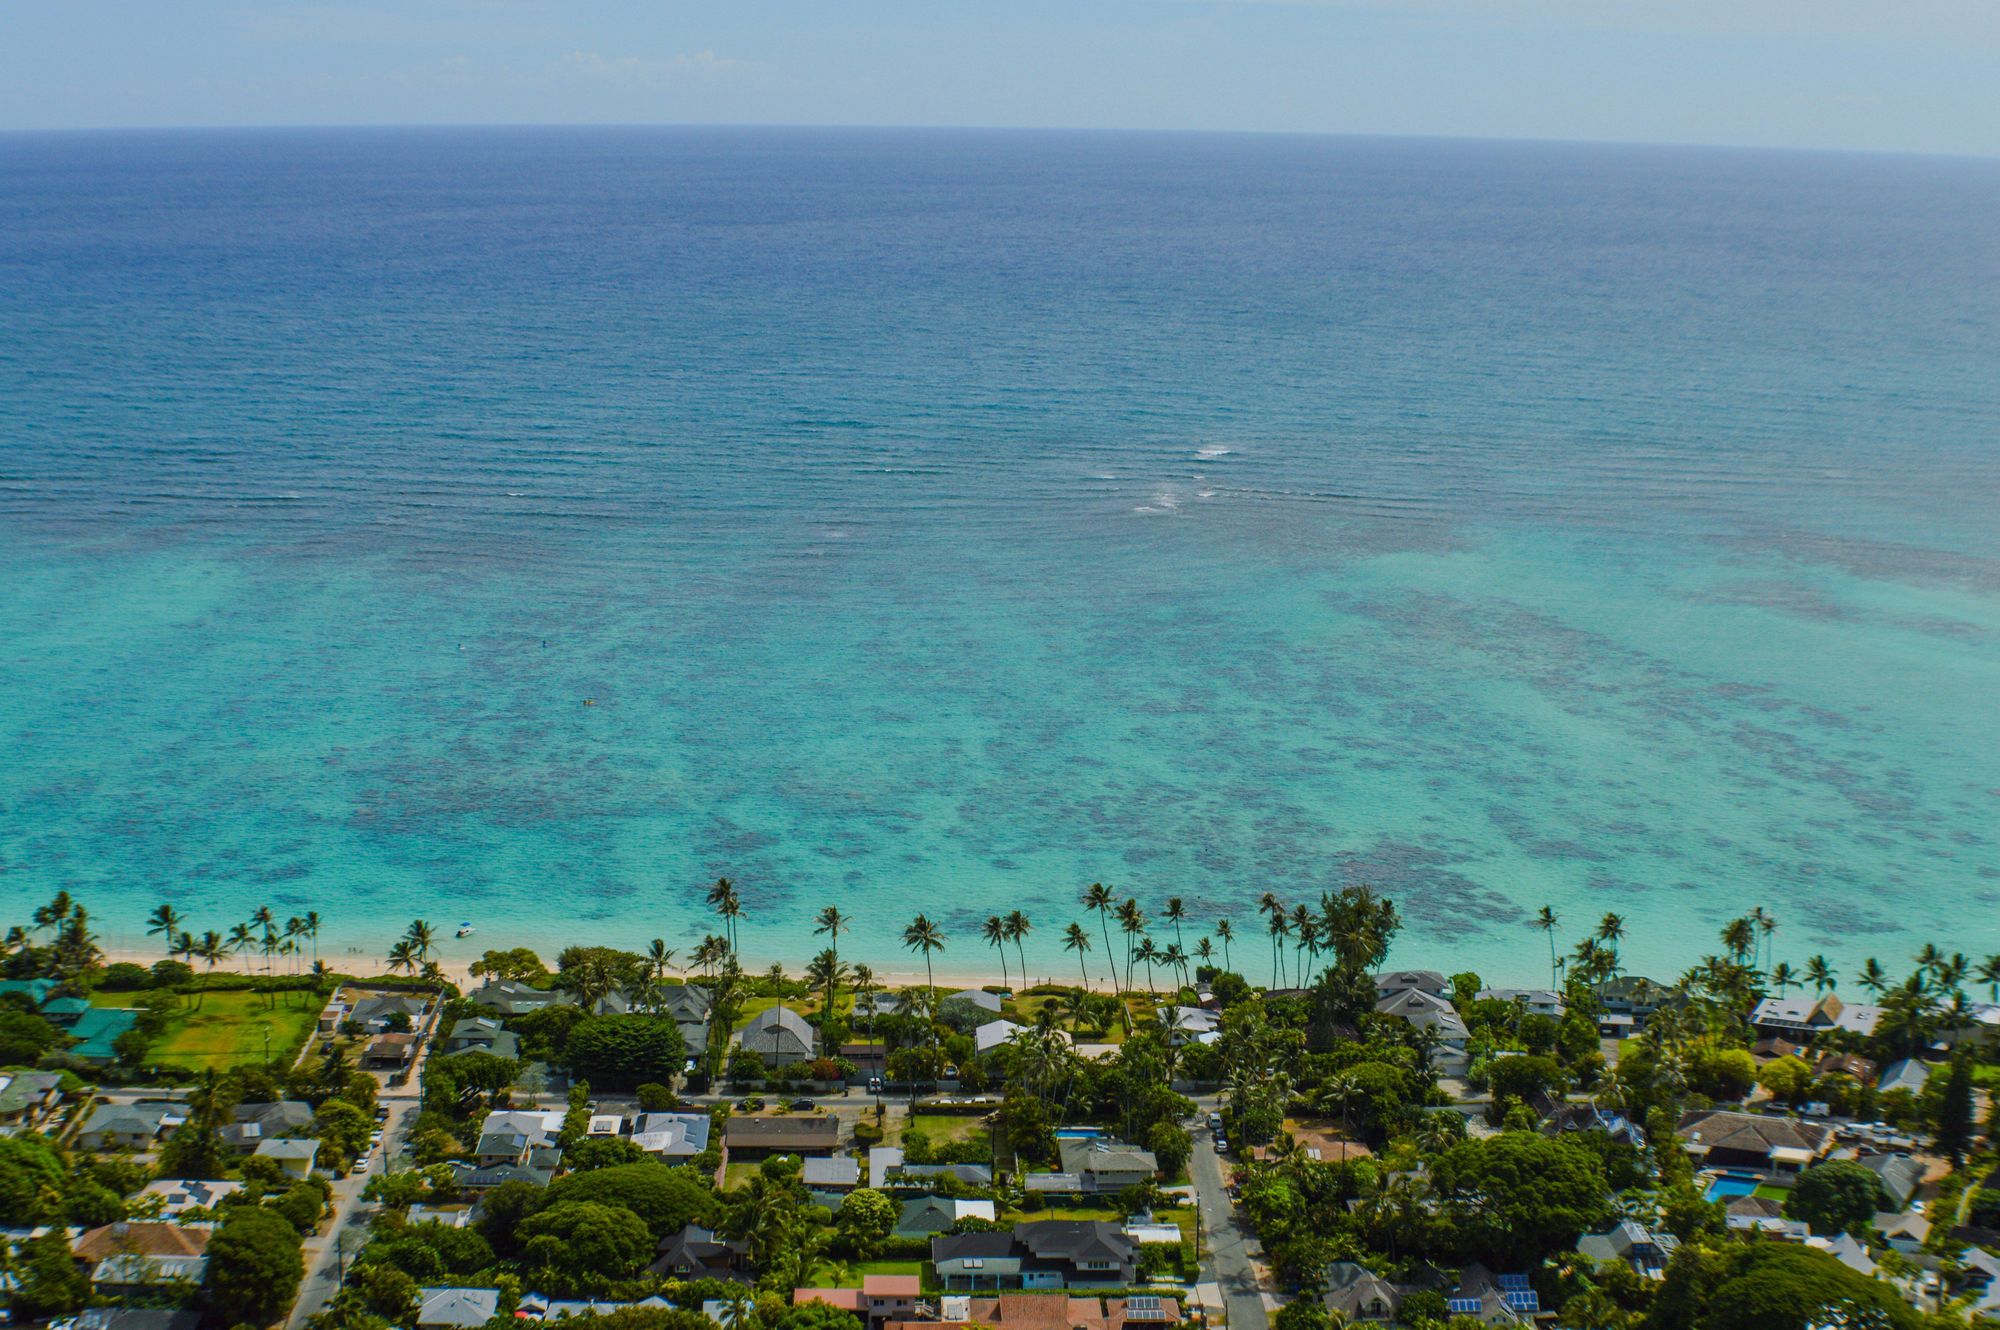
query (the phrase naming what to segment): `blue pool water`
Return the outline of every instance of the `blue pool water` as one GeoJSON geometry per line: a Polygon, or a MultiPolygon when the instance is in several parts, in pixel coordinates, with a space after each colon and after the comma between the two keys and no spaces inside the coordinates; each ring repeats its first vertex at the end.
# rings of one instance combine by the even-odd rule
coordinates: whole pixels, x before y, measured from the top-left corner
{"type": "Polygon", "coordinates": [[[1394,894],[1410,922],[1395,959],[1525,982],[1546,976],[1546,947],[1525,920],[1546,901],[1575,929],[1618,910],[1631,966],[1678,974],[1752,903],[1775,914],[1780,957],[2000,950],[2000,230],[2000,162],[1612,147],[1246,137],[949,132],[472,130],[0,136],[0,904],[10,918],[66,886],[126,945],[160,899],[221,930],[259,905],[326,916],[325,950],[379,949],[414,915],[479,925],[445,955],[579,937],[688,946],[709,928],[699,888],[725,871],[742,884],[746,953],[801,964],[823,903],[857,917],[843,954],[909,973],[896,932],[923,909],[952,935],[940,972],[1000,968],[974,931],[989,911],[1024,908],[1036,974],[1076,973],[1058,938],[1085,883],[1193,903],[1186,943],[1233,915],[1238,967],[1268,975],[1253,902],[1363,880],[1394,894]]]}
{"type": "Polygon", "coordinates": [[[1705,1199],[1712,1202],[1724,1201],[1753,1194],[1759,1184],[1757,1178],[1728,1175],[1722,1175],[1711,1180],[1705,1192],[1705,1199]]]}

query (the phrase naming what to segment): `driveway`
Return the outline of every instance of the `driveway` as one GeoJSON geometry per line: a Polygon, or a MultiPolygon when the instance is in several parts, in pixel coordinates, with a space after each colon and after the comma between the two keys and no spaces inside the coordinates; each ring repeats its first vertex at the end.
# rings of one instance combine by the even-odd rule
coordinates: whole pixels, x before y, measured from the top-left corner
{"type": "MultiPolygon", "coordinates": [[[[1226,1189],[1226,1163],[1216,1155],[1211,1137],[1205,1129],[1197,1131],[1189,1170],[1195,1186],[1204,1238],[1201,1280],[1218,1284],[1224,1298],[1230,1330],[1268,1330],[1269,1316],[1256,1262],[1263,1252],[1256,1238],[1228,1196],[1226,1189]]],[[[1206,1114],[1212,1103],[1203,1103],[1206,1114]]]]}
{"type": "Polygon", "coordinates": [[[389,1109],[382,1147],[375,1152],[368,1169],[334,1180],[330,1199],[331,1217],[304,1245],[305,1276],[287,1324],[288,1330],[297,1330],[311,1316],[325,1309],[341,1285],[343,1262],[350,1262],[366,1241],[368,1224],[375,1206],[360,1199],[369,1177],[385,1169],[408,1118],[413,1117],[419,1105],[413,1092],[396,1097],[383,1094],[378,1101],[389,1109]]]}

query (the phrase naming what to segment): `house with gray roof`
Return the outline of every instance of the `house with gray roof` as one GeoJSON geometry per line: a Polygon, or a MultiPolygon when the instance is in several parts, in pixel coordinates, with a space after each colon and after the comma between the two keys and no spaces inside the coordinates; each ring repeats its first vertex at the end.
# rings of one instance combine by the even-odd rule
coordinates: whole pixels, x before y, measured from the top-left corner
{"type": "Polygon", "coordinates": [[[414,1324],[421,1330],[437,1327],[441,1330],[467,1330],[481,1326],[498,1315],[499,1290],[491,1288],[451,1288],[419,1288],[420,1305],[414,1324]]]}
{"type": "Polygon", "coordinates": [[[62,1076],[60,1072],[0,1071],[0,1126],[9,1127],[30,1126],[37,1123],[59,1103],[62,1097],[62,1076]]]}
{"type": "Polygon", "coordinates": [[[1921,1189],[1925,1174],[1925,1167],[1906,1153],[1865,1155],[1856,1162],[1876,1175],[1890,1201],[1893,1211],[1906,1211],[1921,1189]]]}
{"type": "Polygon", "coordinates": [[[1679,1245],[1679,1240],[1669,1233],[1655,1231],[1633,1220],[1624,1220],[1603,1233],[1584,1235],[1577,1243],[1576,1251],[1599,1265],[1622,1263],[1644,1278],[1663,1279],[1668,1264],[1679,1245]]]}
{"type": "Polygon", "coordinates": [[[668,1234],[659,1244],[655,1261],[648,1268],[649,1273],[660,1277],[690,1281],[700,1279],[718,1279],[746,1282],[749,1278],[744,1269],[748,1252],[748,1244],[740,1240],[723,1240],[711,1229],[690,1223],[678,1232],[668,1234]]]}
{"type": "Polygon", "coordinates": [[[1381,996],[1374,1007],[1378,1013],[1400,1018],[1416,1029],[1433,1031],[1438,1045],[1449,1053],[1464,1054],[1469,1036],[1469,1030],[1451,1002],[1445,998],[1417,988],[1410,988],[1381,996]]]}
{"type": "Polygon", "coordinates": [[[1120,1141],[1100,1137],[1084,1139],[1064,1138],[1058,1141],[1061,1172],[1075,1177],[1080,1184],[1079,1190],[1086,1193],[1114,1193],[1132,1185],[1157,1178],[1158,1164],[1154,1153],[1120,1141]]]}
{"type": "Polygon", "coordinates": [[[860,1161],[848,1154],[821,1157],[809,1157],[802,1160],[801,1182],[810,1189],[834,1192],[851,1191],[860,1184],[860,1161]]]}
{"type": "Polygon", "coordinates": [[[734,1039],[741,1047],[759,1055],[767,1065],[783,1066],[814,1059],[818,1054],[818,1035],[804,1018],[787,1007],[777,1006],[758,1013],[734,1039]]]}
{"type": "Polygon", "coordinates": [[[1916,1095],[1922,1091],[1929,1079],[1931,1070],[1928,1065],[1916,1058],[1905,1058],[1891,1062],[1882,1068],[1876,1087],[1879,1094],[1901,1089],[1916,1095]]]}
{"type": "Polygon", "coordinates": [[[1390,1324],[1395,1322],[1403,1300],[1403,1291],[1361,1264],[1349,1261],[1331,1263],[1326,1270],[1326,1289],[1322,1299],[1328,1310],[1339,1318],[1338,1324],[1390,1324]]]}
{"type": "Polygon", "coordinates": [[[634,1121],[631,1141],[642,1150],[669,1163],[683,1162],[709,1149],[712,1122],[707,1114],[652,1112],[640,1114],[634,1121]]]}
{"type": "Polygon", "coordinates": [[[568,996],[558,991],[540,988],[518,980],[490,977],[465,995],[468,1000],[506,1016],[517,1016],[565,1002],[568,996]]]}
{"type": "Polygon", "coordinates": [[[143,1101],[131,1104],[102,1104],[95,1109],[76,1138],[77,1147],[89,1151],[131,1150],[146,1151],[184,1120],[184,1109],[179,1104],[160,1101],[143,1101]]]}
{"type": "Polygon", "coordinates": [[[971,1200],[930,1195],[914,1197],[902,1205],[893,1235],[902,1238],[927,1238],[947,1231],[962,1219],[980,1219],[990,1222],[997,1222],[995,1203],[990,1200],[971,1200]]]}
{"type": "Polygon", "coordinates": [[[948,1289],[1063,1288],[1124,1287],[1138,1283],[1138,1244],[1117,1225],[1103,1221],[1051,1220],[1017,1224],[1011,1232],[987,1232],[940,1236],[932,1239],[932,1259],[940,1282],[948,1289]]]}
{"type": "Polygon", "coordinates": [[[517,1056],[519,1049],[519,1036],[504,1026],[498,1018],[479,1016],[462,1019],[454,1024],[444,1043],[444,1052],[449,1055],[471,1051],[485,1052],[497,1057],[512,1059],[517,1056]]]}

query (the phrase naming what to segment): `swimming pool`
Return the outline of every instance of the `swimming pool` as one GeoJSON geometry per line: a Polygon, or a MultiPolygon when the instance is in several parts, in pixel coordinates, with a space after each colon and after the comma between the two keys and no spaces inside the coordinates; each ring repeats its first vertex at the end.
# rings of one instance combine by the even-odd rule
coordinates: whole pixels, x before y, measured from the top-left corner
{"type": "Polygon", "coordinates": [[[1760,1183],[1755,1176],[1725,1174],[1716,1177],[1710,1182],[1704,1194],[1707,1201],[1724,1201],[1753,1194],[1760,1183]]]}

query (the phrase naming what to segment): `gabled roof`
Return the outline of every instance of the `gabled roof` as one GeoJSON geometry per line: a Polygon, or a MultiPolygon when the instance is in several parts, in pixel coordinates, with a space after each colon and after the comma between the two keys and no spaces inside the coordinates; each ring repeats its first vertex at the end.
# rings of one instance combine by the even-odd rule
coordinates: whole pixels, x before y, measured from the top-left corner
{"type": "Polygon", "coordinates": [[[1124,1142],[1100,1138],[1082,1139],[1065,1138],[1058,1142],[1062,1172],[1076,1174],[1097,1173],[1158,1172],[1158,1163],[1155,1154],[1124,1142]]]}
{"type": "Polygon", "coordinates": [[[1450,983],[1442,973],[1430,970],[1401,970],[1379,973],[1373,977],[1378,995],[1389,995],[1406,991],[1419,991],[1435,996],[1442,996],[1450,991],[1450,983]]]}
{"type": "Polygon", "coordinates": [[[1926,1171],[1924,1166],[1907,1154],[1877,1154],[1862,1157],[1856,1162],[1876,1175],[1897,1210],[1905,1209],[1921,1188],[1926,1171]]]}
{"type": "Polygon", "coordinates": [[[829,1149],[838,1138],[839,1120],[829,1115],[816,1113],[768,1117],[737,1116],[729,1118],[725,1125],[725,1138],[732,1148],[740,1147],[778,1149],[801,1146],[818,1149],[829,1149]]]}
{"type": "Polygon", "coordinates": [[[264,1103],[240,1103],[231,1112],[236,1123],[256,1123],[261,1127],[263,1135],[268,1136],[309,1127],[315,1118],[314,1110],[309,1104],[298,1101],[281,1100],[264,1103]]]}
{"type": "Polygon", "coordinates": [[[1103,1260],[1128,1263],[1136,1258],[1137,1245],[1118,1225],[1106,1221],[1048,1220],[1018,1224],[1013,1231],[1015,1236],[1037,1259],[1066,1261],[1103,1260]]]}
{"type": "Polygon", "coordinates": [[[802,1161],[801,1182],[808,1187],[825,1187],[856,1186],[860,1178],[860,1161],[851,1156],[839,1155],[822,1158],[809,1158],[802,1161]]]}
{"type": "Polygon", "coordinates": [[[419,1290],[421,1304],[415,1323],[420,1326],[437,1325],[456,1327],[478,1327],[498,1314],[499,1290],[491,1288],[424,1288],[419,1290]]]}
{"type": "Polygon", "coordinates": [[[932,1239],[932,1254],[934,1262],[964,1259],[999,1259],[1017,1255],[1015,1232],[987,1231],[954,1235],[941,1235],[932,1239]]]}
{"type": "Polygon", "coordinates": [[[774,1047],[784,1052],[789,1044],[793,1048],[809,1051],[815,1047],[816,1037],[811,1026],[797,1012],[779,1005],[760,1013],[748,1022],[738,1037],[742,1046],[753,1051],[771,1051],[774,1047]]]}

